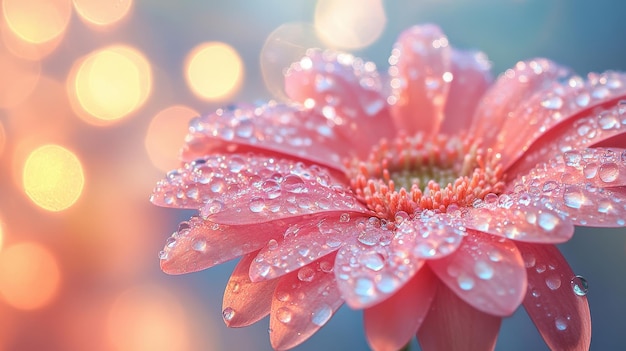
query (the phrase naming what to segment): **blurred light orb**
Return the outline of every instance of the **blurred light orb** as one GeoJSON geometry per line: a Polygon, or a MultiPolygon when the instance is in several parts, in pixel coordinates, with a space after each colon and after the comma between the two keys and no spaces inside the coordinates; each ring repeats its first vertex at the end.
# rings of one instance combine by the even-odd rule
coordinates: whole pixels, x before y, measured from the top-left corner
{"type": "Polygon", "coordinates": [[[152,163],[160,170],[166,172],[174,168],[179,167],[180,163],[178,150],[182,141],[188,132],[188,124],[191,119],[199,115],[197,111],[182,105],[175,105],[164,109],[157,113],[151,121],[148,128],[145,139],[145,148],[152,163]]]}
{"type": "Polygon", "coordinates": [[[39,80],[41,73],[41,64],[38,62],[33,62],[20,59],[8,52],[0,46],[0,75],[1,79],[0,88],[0,108],[11,108],[23,102],[32,92],[35,88],[39,80]]]}
{"type": "Polygon", "coordinates": [[[116,23],[128,15],[133,4],[133,0],[117,0],[113,1],[91,0],[73,0],[74,7],[80,18],[88,24],[92,24],[98,26],[108,26],[116,23]]]}
{"type": "Polygon", "coordinates": [[[0,21],[0,30],[3,44],[10,53],[17,57],[31,61],[39,61],[41,60],[53,52],[63,40],[63,36],[58,36],[48,41],[40,43],[34,43],[25,41],[14,33],[8,26],[6,22],[0,21]]]}
{"type": "Polygon", "coordinates": [[[351,50],[363,48],[373,43],[382,33],[386,24],[386,17],[382,0],[318,0],[315,11],[314,20],[314,25],[320,39],[329,46],[333,48],[351,50]]]}
{"type": "Polygon", "coordinates": [[[188,319],[180,303],[176,297],[163,289],[156,286],[137,286],[129,289],[118,296],[111,307],[108,317],[107,324],[109,339],[117,351],[170,351],[185,350],[189,349],[188,319]]]}
{"type": "Polygon", "coordinates": [[[108,124],[120,120],[138,109],[145,103],[152,89],[152,74],[150,64],[143,54],[131,47],[119,45],[115,45],[88,54],[83,60],[79,60],[72,69],[68,78],[68,88],[70,96],[75,96],[79,107],[93,118],[85,118],[88,123],[99,125],[108,124]]]}
{"type": "Polygon", "coordinates": [[[37,205],[46,210],[56,212],[64,210],[73,205],[81,195],[84,185],[84,178],[83,169],[80,160],[70,151],[58,145],[52,144],[47,144],[36,149],[29,154],[24,165],[22,179],[24,190],[30,199],[37,205]]]}
{"type": "Polygon", "coordinates": [[[300,61],[305,55],[308,48],[325,48],[326,46],[317,36],[315,28],[311,24],[305,23],[296,22],[283,24],[275,29],[266,39],[260,54],[260,67],[264,82],[266,87],[273,96],[279,100],[288,101],[289,99],[284,89],[284,75],[286,71],[292,63],[300,61]]]}
{"type": "Polygon", "coordinates": [[[38,243],[30,242],[24,242],[7,247],[0,252],[0,294],[9,305],[22,310],[33,310],[43,307],[52,301],[59,289],[61,275],[57,261],[50,251],[38,243]]]}
{"type": "Polygon", "coordinates": [[[239,88],[242,82],[244,74],[242,61],[236,50],[227,44],[219,42],[209,42],[200,44],[191,50],[185,61],[185,69],[187,84],[195,95],[204,100],[218,100],[227,98],[236,92],[239,88]]]}
{"type": "Polygon", "coordinates": [[[23,40],[35,44],[47,42],[63,34],[70,20],[72,7],[71,0],[3,0],[2,3],[4,18],[10,29],[23,40]]]}

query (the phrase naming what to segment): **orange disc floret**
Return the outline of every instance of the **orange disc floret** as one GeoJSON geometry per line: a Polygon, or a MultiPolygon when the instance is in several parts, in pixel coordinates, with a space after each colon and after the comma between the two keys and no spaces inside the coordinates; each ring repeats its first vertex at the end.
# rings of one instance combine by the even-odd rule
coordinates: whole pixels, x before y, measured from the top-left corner
{"type": "Polygon", "coordinates": [[[411,137],[403,135],[390,142],[384,139],[374,146],[366,160],[353,159],[346,161],[346,167],[351,186],[358,198],[380,217],[394,220],[396,213],[401,211],[411,214],[425,210],[437,210],[445,213],[450,204],[459,207],[470,206],[478,199],[482,199],[489,193],[501,193],[504,189],[504,177],[499,155],[488,149],[481,148],[481,141],[457,136],[438,135],[429,137],[420,133],[411,137]]]}

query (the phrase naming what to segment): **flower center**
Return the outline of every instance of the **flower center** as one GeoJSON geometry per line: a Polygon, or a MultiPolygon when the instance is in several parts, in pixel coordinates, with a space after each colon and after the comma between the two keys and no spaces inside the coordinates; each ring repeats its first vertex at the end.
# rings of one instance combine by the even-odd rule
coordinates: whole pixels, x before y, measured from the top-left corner
{"type": "Polygon", "coordinates": [[[412,137],[401,136],[390,142],[384,139],[379,144],[374,146],[366,160],[353,159],[346,162],[351,186],[358,198],[366,204],[378,217],[394,220],[399,211],[411,215],[426,210],[437,210],[445,213],[451,205],[457,207],[471,206],[475,200],[483,199],[489,193],[500,194],[504,189],[504,178],[499,154],[494,153],[491,149],[480,148],[480,141],[471,140],[457,136],[437,135],[433,137],[427,137],[420,133],[412,137]]]}

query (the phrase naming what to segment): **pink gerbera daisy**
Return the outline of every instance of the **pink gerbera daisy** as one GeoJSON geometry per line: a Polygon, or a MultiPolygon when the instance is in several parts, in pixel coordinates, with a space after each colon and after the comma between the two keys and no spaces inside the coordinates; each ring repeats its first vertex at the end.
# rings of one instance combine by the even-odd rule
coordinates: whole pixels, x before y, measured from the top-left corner
{"type": "Polygon", "coordinates": [[[626,75],[618,73],[589,74],[586,80],[545,58],[516,63],[492,84],[485,54],[452,49],[443,33],[434,25],[412,27],[401,35],[390,56],[388,75],[380,75],[373,64],[343,53],[312,50],[286,72],[285,89],[292,102],[223,109],[192,121],[182,156],[185,164],[158,183],[151,201],[160,206],[197,209],[200,214],[181,224],[160,254],[162,269],[174,275],[204,269],[241,256],[225,290],[223,316],[227,326],[247,326],[270,314],[270,338],[273,348],[284,351],[301,343],[323,326],[343,303],[364,311],[365,333],[373,350],[398,350],[415,335],[424,350],[493,350],[502,320],[523,304],[550,349],[588,350],[590,342],[590,320],[585,281],[574,274],[555,245],[571,238],[575,226],[625,227],[626,150],[617,148],[626,142],[626,75]]]}

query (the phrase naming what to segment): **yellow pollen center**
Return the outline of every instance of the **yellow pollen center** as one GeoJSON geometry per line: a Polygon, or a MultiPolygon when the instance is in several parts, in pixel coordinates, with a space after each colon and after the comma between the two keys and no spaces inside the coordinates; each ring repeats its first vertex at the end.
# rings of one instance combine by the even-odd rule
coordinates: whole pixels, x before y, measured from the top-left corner
{"type": "Polygon", "coordinates": [[[480,148],[480,142],[457,136],[440,135],[427,137],[420,133],[412,137],[401,136],[390,142],[383,140],[372,148],[367,160],[354,159],[347,161],[347,175],[358,198],[366,204],[378,217],[394,220],[398,212],[404,212],[411,216],[424,210],[436,210],[444,212],[452,205],[459,207],[469,206],[478,199],[482,199],[489,193],[501,193],[504,189],[504,177],[498,154],[489,149],[480,148]]]}

